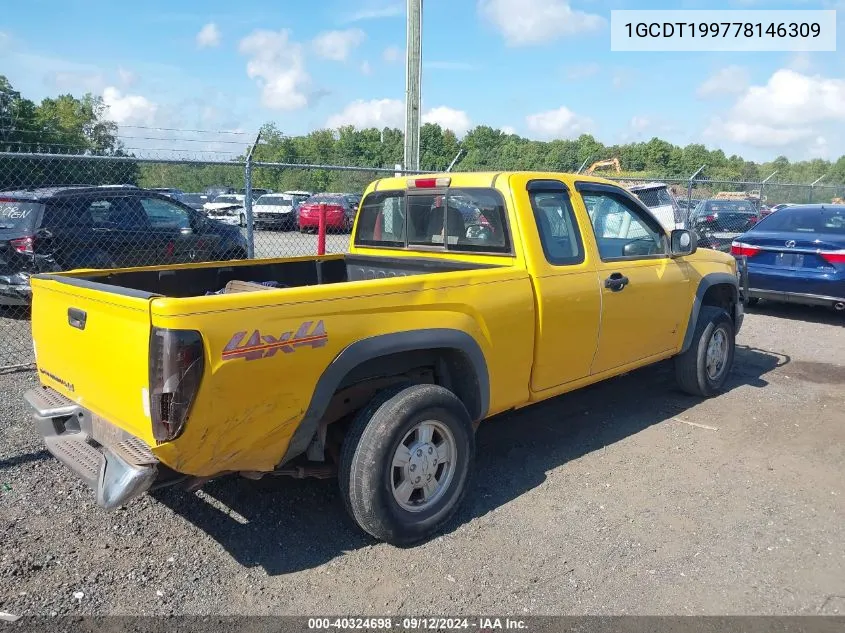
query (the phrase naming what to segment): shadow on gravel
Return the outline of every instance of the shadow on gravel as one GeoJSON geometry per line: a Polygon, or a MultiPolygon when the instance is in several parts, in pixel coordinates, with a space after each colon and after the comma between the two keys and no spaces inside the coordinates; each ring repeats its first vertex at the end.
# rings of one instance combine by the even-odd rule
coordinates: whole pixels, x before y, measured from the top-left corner
{"type": "MultiPolygon", "coordinates": [[[[518,497],[542,483],[548,471],[678,415],[700,401],[676,391],[671,363],[663,363],[568,394],[517,412],[502,415],[481,425],[477,438],[477,458],[472,487],[461,511],[446,527],[447,532],[518,497]]],[[[232,477],[208,484],[197,496],[170,489],[155,493],[158,500],[216,540],[244,567],[261,566],[271,576],[319,566],[347,551],[373,545],[373,541],[361,533],[347,516],[335,481],[267,479],[256,482],[232,477]]],[[[766,387],[765,374],[790,362],[789,358],[761,350],[737,346],[735,367],[726,389],[731,390],[743,386],[766,387]]]]}
{"type": "Polygon", "coordinates": [[[807,306],[796,304],[781,303],[761,300],[756,306],[746,306],[746,312],[778,318],[841,327],[845,327],[845,312],[837,312],[830,308],[823,306],[807,306]]]}
{"type": "Polygon", "coordinates": [[[23,464],[50,459],[52,459],[52,455],[46,450],[40,450],[33,452],[19,455],[4,459],[0,459],[0,471],[6,470],[23,464]]]}

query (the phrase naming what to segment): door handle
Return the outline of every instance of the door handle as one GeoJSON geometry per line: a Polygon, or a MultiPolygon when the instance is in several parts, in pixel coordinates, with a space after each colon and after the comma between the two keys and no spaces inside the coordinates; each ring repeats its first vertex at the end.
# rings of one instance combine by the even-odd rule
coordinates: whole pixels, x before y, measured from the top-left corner
{"type": "Polygon", "coordinates": [[[604,281],[605,288],[607,288],[614,292],[622,291],[629,283],[629,279],[625,276],[618,272],[614,272],[604,281]]]}

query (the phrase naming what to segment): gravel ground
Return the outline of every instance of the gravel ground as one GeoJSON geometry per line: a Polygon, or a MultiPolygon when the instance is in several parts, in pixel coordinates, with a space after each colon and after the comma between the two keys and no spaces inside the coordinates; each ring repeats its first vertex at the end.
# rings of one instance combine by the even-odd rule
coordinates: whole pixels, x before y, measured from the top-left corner
{"type": "Polygon", "coordinates": [[[747,317],[728,392],[703,402],[676,392],[668,365],[649,368],[483,424],[479,432],[475,481],[465,506],[440,537],[406,550],[374,543],[355,529],[345,514],[334,481],[219,480],[197,494],[169,490],[143,498],[111,514],[97,508],[89,491],[44,451],[17,394],[34,379],[31,373],[0,376],[0,396],[8,405],[0,437],[0,610],[18,614],[479,614],[845,614],[845,504],[844,451],[845,319],[821,310],[762,305],[747,317]]]}

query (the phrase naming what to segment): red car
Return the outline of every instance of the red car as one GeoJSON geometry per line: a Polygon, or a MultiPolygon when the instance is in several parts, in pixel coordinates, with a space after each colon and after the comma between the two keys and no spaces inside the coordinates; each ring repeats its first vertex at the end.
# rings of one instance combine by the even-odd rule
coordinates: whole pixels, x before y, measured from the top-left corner
{"type": "Polygon", "coordinates": [[[298,211],[299,232],[317,231],[319,227],[320,208],[324,203],[326,216],[325,222],[327,232],[346,232],[351,231],[358,208],[358,198],[350,194],[331,194],[325,193],[312,196],[300,205],[298,211]]]}

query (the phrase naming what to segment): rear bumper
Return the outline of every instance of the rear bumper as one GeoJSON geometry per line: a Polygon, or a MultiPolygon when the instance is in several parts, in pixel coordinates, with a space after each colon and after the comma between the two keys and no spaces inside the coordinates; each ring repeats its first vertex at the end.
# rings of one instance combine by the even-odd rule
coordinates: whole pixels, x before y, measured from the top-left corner
{"type": "Polygon", "coordinates": [[[813,305],[830,306],[837,303],[845,302],[845,296],[834,296],[792,292],[787,292],[752,288],[748,291],[751,297],[780,302],[807,305],[813,305]]]}
{"type": "Polygon", "coordinates": [[[11,284],[0,282],[0,305],[13,306],[27,306],[31,304],[31,287],[27,284],[11,284]]]}
{"type": "Polygon", "coordinates": [[[158,461],[144,442],[78,405],[50,388],[39,387],[26,392],[25,398],[31,409],[39,431],[49,452],[63,463],[95,491],[97,504],[107,509],[112,509],[122,505],[149,490],[158,475],[158,461]]]}
{"type": "MultiPolygon", "coordinates": [[[[326,217],[325,224],[327,228],[343,228],[346,220],[344,215],[327,215],[326,217]]],[[[300,227],[310,227],[317,228],[319,225],[319,216],[304,216],[300,215],[298,221],[300,227]]]]}

